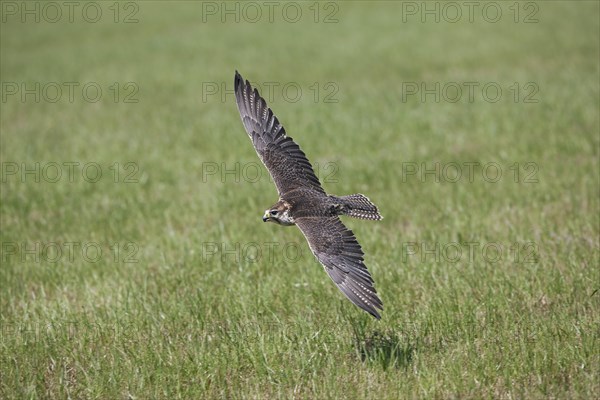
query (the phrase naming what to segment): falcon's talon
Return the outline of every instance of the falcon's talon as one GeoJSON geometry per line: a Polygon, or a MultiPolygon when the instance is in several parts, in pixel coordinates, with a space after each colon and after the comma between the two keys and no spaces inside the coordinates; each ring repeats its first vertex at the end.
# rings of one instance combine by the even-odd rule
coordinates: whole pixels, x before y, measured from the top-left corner
{"type": "Polygon", "coordinates": [[[236,70],[234,82],[236,101],[243,124],[260,158],[272,176],[279,193],[279,201],[263,214],[263,222],[273,222],[285,226],[297,225],[305,236],[314,255],[323,266],[333,281],[350,301],[376,318],[380,318],[379,311],[383,310],[383,305],[374,287],[372,278],[363,262],[363,253],[361,247],[351,230],[347,229],[341,221],[338,215],[346,215],[361,219],[376,220],[383,219],[377,208],[366,196],[359,194],[337,197],[325,192],[304,153],[292,139],[286,135],[285,130],[259,93],[236,70]]]}

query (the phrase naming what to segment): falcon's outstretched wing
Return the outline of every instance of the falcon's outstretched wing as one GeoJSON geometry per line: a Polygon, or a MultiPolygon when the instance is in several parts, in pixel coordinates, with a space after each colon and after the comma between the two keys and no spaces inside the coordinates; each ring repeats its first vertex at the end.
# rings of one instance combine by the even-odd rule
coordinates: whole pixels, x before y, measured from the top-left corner
{"type": "Polygon", "coordinates": [[[303,152],[291,137],[286,136],[285,130],[256,89],[253,89],[248,81],[244,81],[240,74],[236,71],[234,84],[235,90],[236,102],[245,128],[252,141],[258,155],[269,171],[277,187],[280,197],[284,194],[299,187],[309,187],[320,192],[325,193],[310,163],[303,152]]]}
{"type": "Polygon", "coordinates": [[[308,217],[296,218],[296,224],[301,230],[306,238],[313,253],[318,260],[325,268],[330,277],[349,300],[378,319],[381,319],[378,310],[383,310],[383,305],[374,287],[374,282],[363,262],[363,252],[352,231],[346,228],[337,216],[328,218],[308,217]]]}

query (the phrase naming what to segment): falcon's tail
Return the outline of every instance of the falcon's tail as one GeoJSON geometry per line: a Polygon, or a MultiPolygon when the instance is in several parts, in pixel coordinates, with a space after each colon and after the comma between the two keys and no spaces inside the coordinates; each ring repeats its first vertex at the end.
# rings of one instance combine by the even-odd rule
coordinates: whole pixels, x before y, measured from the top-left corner
{"type": "Polygon", "coordinates": [[[351,195],[338,197],[343,202],[344,206],[343,214],[356,218],[372,220],[380,220],[384,218],[379,213],[378,208],[365,196],[361,194],[355,194],[351,195]]]}

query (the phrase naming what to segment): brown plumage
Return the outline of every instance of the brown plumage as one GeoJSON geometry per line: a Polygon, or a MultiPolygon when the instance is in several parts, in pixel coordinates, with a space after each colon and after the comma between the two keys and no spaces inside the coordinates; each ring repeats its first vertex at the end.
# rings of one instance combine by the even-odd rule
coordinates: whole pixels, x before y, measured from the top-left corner
{"type": "Polygon", "coordinates": [[[377,208],[366,196],[359,194],[338,197],[326,194],[305,154],[291,138],[287,136],[285,130],[259,93],[236,71],[234,84],[236,100],[242,121],[259,157],[271,174],[279,193],[279,201],[264,213],[263,221],[269,221],[284,225],[297,225],[304,235],[314,255],[323,266],[333,281],[349,300],[362,309],[379,319],[383,305],[374,287],[374,283],[363,261],[364,254],[352,231],[346,228],[339,218],[341,214],[363,219],[378,220],[382,219],[377,208]]]}

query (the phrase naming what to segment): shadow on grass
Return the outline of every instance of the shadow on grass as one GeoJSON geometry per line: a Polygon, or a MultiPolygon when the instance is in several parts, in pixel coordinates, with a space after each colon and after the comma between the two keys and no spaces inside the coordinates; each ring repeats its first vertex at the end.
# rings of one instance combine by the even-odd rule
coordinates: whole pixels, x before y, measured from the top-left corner
{"type": "Polygon", "coordinates": [[[382,333],[376,330],[364,336],[357,336],[355,331],[355,347],[358,355],[363,362],[378,364],[384,369],[393,368],[406,368],[411,364],[415,350],[414,345],[403,343],[397,335],[386,333],[382,333]]]}
{"type": "Polygon", "coordinates": [[[362,362],[366,363],[379,365],[385,370],[389,368],[406,368],[412,363],[414,354],[416,349],[413,343],[408,342],[400,337],[397,333],[389,330],[382,331],[377,329],[373,330],[367,328],[367,319],[363,318],[356,319],[352,318],[351,324],[354,336],[354,346],[356,353],[362,362]]]}

